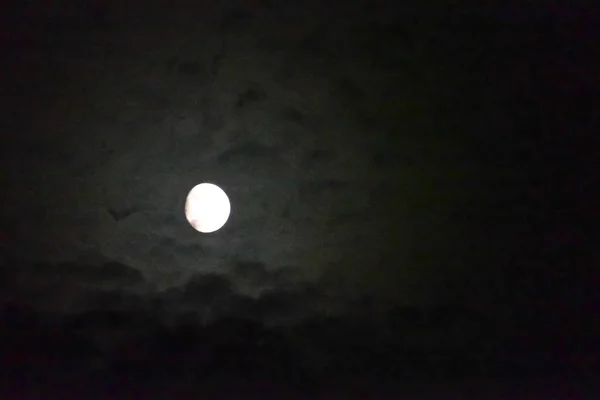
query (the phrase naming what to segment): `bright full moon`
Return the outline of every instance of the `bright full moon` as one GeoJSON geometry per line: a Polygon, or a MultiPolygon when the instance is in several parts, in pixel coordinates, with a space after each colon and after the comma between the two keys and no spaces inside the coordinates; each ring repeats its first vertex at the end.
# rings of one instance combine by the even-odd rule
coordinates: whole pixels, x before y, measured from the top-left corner
{"type": "Polygon", "coordinates": [[[227,195],[221,188],[213,184],[207,183],[203,183],[192,188],[187,197],[185,205],[185,211],[186,217],[191,226],[196,230],[203,233],[209,233],[214,232],[222,228],[227,221],[230,214],[230,203],[227,195]]]}

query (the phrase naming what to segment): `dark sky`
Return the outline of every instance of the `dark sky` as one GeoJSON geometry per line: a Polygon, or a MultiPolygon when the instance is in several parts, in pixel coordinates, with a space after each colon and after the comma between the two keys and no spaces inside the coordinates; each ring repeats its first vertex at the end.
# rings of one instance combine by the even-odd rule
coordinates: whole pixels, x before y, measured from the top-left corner
{"type": "Polygon", "coordinates": [[[114,7],[99,1],[83,2],[78,6],[29,2],[13,9],[0,26],[2,53],[0,78],[2,153],[2,303],[26,305],[42,315],[72,315],[97,310],[154,312],[161,324],[169,325],[183,317],[205,322],[225,317],[249,317],[267,324],[295,324],[308,317],[383,315],[393,308],[446,308],[472,311],[503,332],[532,337],[547,335],[556,343],[587,337],[596,299],[598,251],[592,252],[592,226],[599,213],[593,193],[591,131],[598,118],[598,37],[590,15],[552,5],[544,9],[513,8],[392,6],[389,1],[355,2],[335,6],[332,2],[202,1],[194,5],[140,4],[127,0],[114,7]],[[183,215],[185,197],[192,186],[205,181],[220,185],[230,197],[233,213],[224,228],[207,236],[192,230],[183,215]]]}

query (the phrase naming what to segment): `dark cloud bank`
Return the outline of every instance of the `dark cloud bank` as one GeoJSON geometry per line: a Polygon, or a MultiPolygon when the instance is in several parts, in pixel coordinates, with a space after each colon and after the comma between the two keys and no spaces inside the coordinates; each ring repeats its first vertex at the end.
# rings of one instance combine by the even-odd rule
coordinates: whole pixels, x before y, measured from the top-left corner
{"type": "Polygon", "coordinates": [[[598,97],[597,32],[588,25],[590,14],[554,6],[545,9],[394,5],[386,1],[354,2],[335,6],[331,2],[201,1],[193,5],[140,5],[128,0],[113,6],[103,2],[51,5],[43,1],[10,6],[0,28],[3,49],[0,79],[3,189],[0,240],[0,398],[8,398],[238,398],[545,398],[598,398],[593,386],[599,367],[598,252],[591,240],[597,207],[591,196],[593,157],[588,133],[598,118],[591,105],[598,97]],[[181,212],[186,191],[202,180],[222,184],[232,200],[233,213],[224,230],[207,236],[189,229],[181,212]]]}
{"type": "MultiPolygon", "coordinates": [[[[2,385],[14,396],[25,395],[34,387],[52,393],[89,398],[108,396],[114,398],[126,393],[163,398],[198,396],[286,397],[341,396],[353,398],[359,393],[382,397],[401,394],[412,396],[494,396],[505,393],[534,396],[562,393],[569,396],[575,389],[586,397],[592,389],[589,385],[596,358],[588,352],[596,337],[597,328],[573,313],[567,333],[564,326],[547,325],[541,330],[538,321],[520,321],[519,326],[509,326],[496,320],[495,315],[482,313],[467,308],[438,305],[379,308],[377,300],[367,296],[343,299],[346,309],[334,315],[312,311],[310,305],[327,296],[321,292],[325,287],[294,284],[264,291],[255,297],[236,292],[234,283],[223,275],[211,274],[192,277],[185,285],[160,292],[138,292],[145,279],[138,272],[122,264],[110,262],[95,266],[82,264],[36,265],[37,276],[46,286],[51,279],[40,271],[44,268],[60,268],[60,281],[52,287],[53,294],[27,292],[28,299],[5,301],[0,314],[2,329],[0,336],[3,367],[2,385]],[[76,301],[81,307],[71,305],[69,310],[39,311],[44,309],[32,296],[42,296],[40,300],[51,301],[53,295],[63,298],[74,284],[80,287],[76,301]],[[529,386],[536,383],[548,386],[540,388],[529,386]]],[[[247,279],[284,282],[283,278],[265,274],[264,266],[240,262],[247,279]]],[[[12,282],[13,295],[19,286],[12,282]]]]}

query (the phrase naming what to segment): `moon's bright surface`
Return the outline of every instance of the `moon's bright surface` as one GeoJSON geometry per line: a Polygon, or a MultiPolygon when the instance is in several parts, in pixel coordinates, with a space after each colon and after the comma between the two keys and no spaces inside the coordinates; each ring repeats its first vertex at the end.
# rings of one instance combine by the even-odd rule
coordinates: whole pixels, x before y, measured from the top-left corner
{"type": "Polygon", "coordinates": [[[185,214],[188,221],[193,228],[198,231],[204,233],[209,233],[217,231],[224,226],[229,217],[231,209],[229,198],[223,190],[216,185],[208,183],[202,183],[192,188],[187,197],[185,205],[185,214]]]}

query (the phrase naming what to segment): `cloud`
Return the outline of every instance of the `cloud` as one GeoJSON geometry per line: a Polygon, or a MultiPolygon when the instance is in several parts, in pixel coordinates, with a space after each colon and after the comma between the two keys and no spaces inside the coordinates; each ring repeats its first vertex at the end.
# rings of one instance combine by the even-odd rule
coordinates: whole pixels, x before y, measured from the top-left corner
{"type": "Polygon", "coordinates": [[[289,286],[297,278],[296,275],[291,267],[287,267],[269,268],[264,262],[239,259],[233,262],[232,269],[233,279],[247,285],[256,288],[267,288],[289,286]]]}
{"type": "Polygon", "coordinates": [[[299,192],[301,196],[308,196],[316,194],[325,193],[332,191],[336,191],[341,190],[348,189],[350,182],[340,180],[336,179],[323,179],[319,180],[314,180],[303,182],[300,186],[299,192]]]}
{"type": "Polygon", "coordinates": [[[363,100],[366,96],[365,92],[358,83],[350,78],[346,77],[342,77],[336,82],[335,87],[336,91],[340,98],[351,102],[363,100]]]}
{"type": "Polygon", "coordinates": [[[251,22],[254,15],[252,12],[247,9],[238,8],[234,8],[223,13],[221,17],[220,28],[229,31],[233,31],[244,28],[249,22],[251,22]]]}
{"type": "Polygon", "coordinates": [[[115,221],[119,221],[126,218],[135,213],[139,211],[139,207],[126,207],[122,208],[108,208],[107,210],[111,216],[115,221]]]}
{"type": "Polygon", "coordinates": [[[249,89],[239,94],[238,99],[235,104],[236,108],[239,109],[244,108],[251,104],[263,101],[268,97],[265,91],[253,89],[249,89]]]}
{"type": "Polygon", "coordinates": [[[184,285],[164,291],[161,296],[167,306],[172,312],[184,314],[191,312],[201,319],[210,320],[227,317],[248,318],[267,323],[280,322],[293,322],[314,312],[327,298],[317,287],[311,284],[295,280],[293,274],[284,270],[278,271],[269,271],[264,263],[245,261],[236,262],[230,277],[216,274],[203,274],[195,276],[184,285]],[[244,284],[250,285],[252,290],[247,290],[244,284]]]}
{"type": "Polygon", "coordinates": [[[148,300],[141,295],[129,292],[112,290],[101,290],[97,291],[91,291],[86,293],[85,305],[86,309],[99,310],[118,310],[137,311],[147,309],[149,305],[148,300]]]}
{"type": "Polygon", "coordinates": [[[225,313],[223,316],[252,319],[267,324],[294,324],[311,315],[319,315],[325,297],[322,292],[308,284],[304,285],[299,284],[294,288],[275,288],[263,290],[255,297],[245,296],[238,293],[233,297],[229,299],[228,308],[223,310],[225,313]]]}
{"type": "Polygon", "coordinates": [[[330,149],[322,148],[316,148],[306,152],[304,156],[304,160],[303,162],[306,167],[314,166],[321,163],[326,163],[330,162],[334,160],[336,156],[335,152],[330,149]]]}
{"type": "Polygon", "coordinates": [[[5,299],[31,305],[38,308],[58,312],[79,312],[89,307],[91,303],[118,308],[131,306],[138,301],[133,298],[143,291],[147,282],[143,274],[136,269],[114,261],[106,261],[101,263],[83,262],[44,263],[26,264],[15,261],[10,265],[4,265],[4,273],[7,283],[7,290],[3,292],[5,299]]]}
{"type": "Polygon", "coordinates": [[[34,266],[35,273],[42,277],[48,277],[54,275],[60,275],[62,279],[92,285],[112,285],[115,287],[130,287],[138,284],[144,282],[144,275],[137,269],[115,261],[110,261],[99,265],[89,264],[90,265],[68,262],[54,265],[44,264],[38,264],[34,266]]]}
{"type": "Polygon", "coordinates": [[[256,316],[267,322],[294,322],[313,313],[316,305],[320,299],[320,293],[307,285],[292,289],[275,289],[269,290],[261,294],[254,302],[250,310],[251,315],[256,316]]]}
{"type": "Polygon", "coordinates": [[[264,145],[255,141],[249,141],[236,145],[225,151],[217,158],[220,163],[234,163],[241,160],[260,159],[269,158],[278,156],[279,151],[272,147],[264,145]]]}
{"type": "Polygon", "coordinates": [[[198,304],[207,304],[212,303],[220,299],[231,297],[234,293],[232,282],[225,277],[215,274],[207,274],[195,277],[184,286],[181,297],[184,302],[198,304]]]}
{"type": "MultiPolygon", "coordinates": [[[[116,261],[108,261],[98,264],[90,262],[41,263],[19,269],[19,273],[12,276],[14,294],[8,297],[43,309],[54,310],[66,313],[81,312],[88,310],[110,310],[122,312],[145,312],[151,310],[158,311],[166,318],[165,312],[174,315],[194,314],[199,320],[213,320],[230,316],[248,318],[264,322],[291,322],[315,312],[325,297],[319,289],[311,284],[298,280],[294,270],[287,268],[270,269],[265,263],[246,260],[236,260],[232,265],[230,276],[212,273],[195,275],[183,285],[158,292],[152,292],[145,286],[146,280],[143,274],[136,269],[116,261]],[[160,304],[160,310],[155,308],[160,304]]],[[[3,275],[10,276],[13,270],[3,267],[3,275]]]]}
{"type": "Polygon", "coordinates": [[[244,284],[254,287],[260,287],[270,286],[273,282],[275,275],[268,270],[266,264],[258,261],[251,261],[237,260],[233,262],[233,267],[232,272],[235,279],[240,281],[244,284]]]}
{"type": "Polygon", "coordinates": [[[386,149],[374,153],[371,158],[374,165],[378,168],[391,168],[403,166],[408,167],[412,167],[416,162],[415,156],[407,151],[402,151],[386,149]]]}
{"type": "Polygon", "coordinates": [[[301,111],[293,107],[283,107],[281,112],[281,116],[284,121],[289,122],[300,125],[305,125],[308,119],[307,115],[301,111]]]}
{"type": "Polygon", "coordinates": [[[176,70],[181,74],[186,75],[197,76],[201,78],[208,76],[208,71],[205,63],[197,61],[191,60],[187,60],[176,63],[176,70]]]}
{"type": "Polygon", "coordinates": [[[184,285],[166,290],[160,296],[165,307],[174,313],[185,314],[190,312],[196,315],[200,320],[213,319],[225,316],[226,313],[230,312],[233,306],[239,306],[240,302],[239,295],[234,289],[232,282],[224,276],[215,274],[204,274],[195,276],[184,285]]]}

